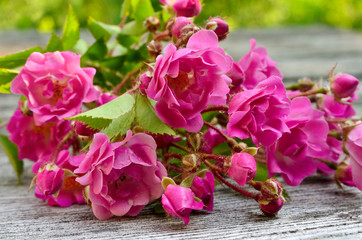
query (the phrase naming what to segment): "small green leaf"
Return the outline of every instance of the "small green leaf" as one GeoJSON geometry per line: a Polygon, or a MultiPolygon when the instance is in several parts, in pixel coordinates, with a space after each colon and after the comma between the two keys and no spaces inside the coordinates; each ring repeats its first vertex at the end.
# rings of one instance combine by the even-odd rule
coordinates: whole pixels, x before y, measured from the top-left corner
{"type": "Polygon", "coordinates": [[[136,20],[126,23],[122,29],[122,33],[124,33],[130,35],[139,36],[146,32],[146,30],[143,26],[143,21],[141,20],[136,20]]]}
{"type": "Polygon", "coordinates": [[[21,175],[23,171],[23,161],[20,161],[18,158],[18,150],[16,145],[9,140],[7,136],[1,135],[0,136],[0,144],[3,148],[11,163],[17,175],[19,186],[21,183],[21,175]]]}
{"type": "Polygon", "coordinates": [[[254,181],[263,181],[263,182],[267,180],[268,178],[268,170],[266,164],[262,164],[264,163],[257,162],[257,172],[255,176],[254,181]]]}
{"type": "Polygon", "coordinates": [[[2,93],[6,94],[11,93],[10,88],[11,83],[14,78],[16,77],[19,72],[17,71],[5,69],[0,68],[0,93],[2,93]]]}
{"type": "Polygon", "coordinates": [[[176,185],[175,181],[171,178],[167,177],[163,177],[162,180],[161,184],[162,184],[163,189],[166,189],[168,185],[176,185]]]}
{"type": "Polygon", "coordinates": [[[174,131],[167,125],[161,121],[155,112],[154,109],[151,104],[147,98],[139,94],[137,95],[136,96],[136,107],[135,111],[136,115],[135,118],[137,124],[141,126],[146,130],[152,133],[167,134],[172,135],[176,135],[174,131]]]}
{"type": "Polygon", "coordinates": [[[99,22],[95,20],[91,17],[89,17],[88,22],[88,28],[96,40],[103,38],[107,41],[111,38],[112,34],[105,29],[99,22]]]}
{"type": "Polygon", "coordinates": [[[109,126],[102,130],[101,132],[105,133],[110,139],[120,134],[120,135],[124,135],[130,129],[131,129],[133,121],[134,121],[135,114],[134,113],[134,109],[130,109],[130,111],[113,120],[109,125],[109,126]]]}
{"type": "Polygon", "coordinates": [[[154,15],[154,10],[152,4],[150,0],[133,0],[132,3],[133,12],[132,17],[133,18],[137,20],[143,20],[150,16],[154,15]]]}
{"type": "Polygon", "coordinates": [[[63,47],[62,45],[62,41],[57,35],[54,30],[51,35],[50,39],[45,49],[44,48],[44,52],[49,52],[62,51],[63,47]]]}
{"type": "Polygon", "coordinates": [[[103,38],[99,38],[95,43],[90,46],[86,53],[82,56],[82,60],[86,60],[88,59],[96,61],[100,61],[100,60],[104,59],[108,52],[108,50],[104,39],[103,38]]]}
{"type": "Polygon", "coordinates": [[[71,5],[69,5],[68,11],[64,26],[62,35],[63,45],[63,49],[66,50],[73,48],[79,39],[80,33],[79,23],[76,16],[74,11],[71,5]]]}
{"type": "Polygon", "coordinates": [[[126,113],[131,111],[134,108],[135,100],[133,96],[129,94],[124,94],[110,102],[107,103],[101,106],[86,112],[79,114],[67,119],[72,120],[78,120],[87,124],[92,128],[101,129],[108,127],[112,121],[118,118],[126,113]]]}
{"type": "Polygon", "coordinates": [[[18,67],[24,65],[31,53],[36,52],[42,52],[42,48],[40,47],[33,47],[35,48],[31,48],[24,51],[9,55],[1,57],[0,58],[0,68],[6,68],[10,69],[18,67]]]}
{"type": "Polygon", "coordinates": [[[140,37],[129,35],[123,33],[119,33],[121,34],[118,34],[117,39],[118,43],[127,48],[129,48],[140,40],[140,37]]]}

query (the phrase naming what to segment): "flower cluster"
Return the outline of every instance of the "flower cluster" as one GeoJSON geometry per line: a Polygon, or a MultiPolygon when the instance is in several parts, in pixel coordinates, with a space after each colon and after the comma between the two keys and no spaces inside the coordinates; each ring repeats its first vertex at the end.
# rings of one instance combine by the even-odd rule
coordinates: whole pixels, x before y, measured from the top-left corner
{"type": "MultiPolygon", "coordinates": [[[[334,74],[334,68],[329,74],[327,82],[319,83],[303,80],[287,88],[283,82],[283,75],[264,47],[258,46],[255,39],[250,40],[250,51],[236,63],[219,44],[229,33],[229,25],[220,17],[210,18],[204,27],[196,25],[192,18],[200,13],[202,6],[199,0],[161,0],[165,14],[145,17],[142,31],[132,22],[120,23],[127,33],[118,33],[116,46],[107,53],[92,46],[83,57],[70,51],[59,51],[31,54],[20,72],[11,83],[11,93],[22,95],[19,105],[7,125],[10,141],[17,145],[19,158],[33,161],[35,196],[52,205],[67,207],[73,204],[88,204],[97,218],[103,220],[116,216],[137,216],[145,206],[161,206],[168,215],[182,219],[187,226],[192,210],[213,211],[215,180],[258,202],[260,210],[267,216],[275,216],[284,205],[285,197],[282,181],[291,186],[297,186],[306,178],[316,173],[333,175],[337,183],[357,188],[362,191],[362,122],[357,117],[352,103],[357,99],[358,79],[348,74],[334,74]],[[246,184],[253,188],[245,189],[246,184]]],[[[105,42],[108,29],[99,25],[92,33],[99,40],[100,28],[105,42]]],[[[100,49],[109,47],[105,43],[100,49]]]]}

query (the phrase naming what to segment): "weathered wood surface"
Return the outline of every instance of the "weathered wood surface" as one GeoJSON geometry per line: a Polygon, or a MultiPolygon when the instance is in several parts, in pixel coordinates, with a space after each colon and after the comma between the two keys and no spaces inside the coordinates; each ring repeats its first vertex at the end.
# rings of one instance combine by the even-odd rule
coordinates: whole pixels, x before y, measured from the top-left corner
{"type": "MultiPolygon", "coordinates": [[[[26,161],[26,171],[23,177],[23,185],[16,187],[17,179],[3,151],[0,149],[0,239],[129,239],[239,239],[243,238],[250,239],[362,239],[362,193],[353,188],[339,189],[330,177],[314,176],[307,179],[297,188],[285,186],[291,197],[276,218],[267,218],[260,213],[257,203],[247,199],[221,186],[216,189],[214,213],[198,212],[192,214],[190,224],[185,228],[182,221],[153,214],[151,209],[144,209],[137,218],[113,218],[107,221],[98,221],[87,206],[73,206],[66,209],[48,206],[33,196],[33,191],[27,191],[32,175],[30,169],[31,163],[26,161]]],[[[335,63],[339,63],[337,71],[352,73],[362,79],[362,34],[321,27],[308,27],[306,28],[297,28],[239,31],[230,36],[223,44],[235,59],[238,59],[249,50],[248,38],[254,37],[258,43],[265,46],[273,59],[277,61],[287,80],[294,80],[305,75],[317,79],[321,76],[326,77],[329,70],[335,63]]],[[[7,34],[0,34],[0,55],[39,44],[43,46],[48,38],[31,33],[12,33],[11,37],[5,37],[7,34]]],[[[0,94],[0,119],[8,120],[16,106],[17,97],[0,94]]],[[[358,110],[361,116],[361,101],[359,101],[358,110]]]]}

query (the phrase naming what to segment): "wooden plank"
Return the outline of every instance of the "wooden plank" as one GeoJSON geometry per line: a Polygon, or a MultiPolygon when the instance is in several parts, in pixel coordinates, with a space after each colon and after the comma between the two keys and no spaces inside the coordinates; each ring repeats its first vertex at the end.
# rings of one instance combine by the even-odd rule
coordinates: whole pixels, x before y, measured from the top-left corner
{"type": "MultiPolygon", "coordinates": [[[[298,187],[285,186],[292,198],[275,218],[264,217],[259,210],[257,203],[241,196],[222,186],[218,186],[215,195],[214,213],[200,211],[192,214],[190,224],[184,228],[182,220],[171,218],[167,219],[162,215],[155,215],[151,209],[144,209],[138,217],[113,218],[106,221],[96,220],[88,206],[73,206],[68,208],[50,207],[33,196],[33,190],[28,193],[27,189],[32,177],[31,170],[31,162],[25,161],[26,172],[23,178],[24,184],[16,187],[17,179],[2,150],[0,150],[0,239],[86,239],[90,238],[101,239],[226,239],[342,239],[362,239],[362,193],[354,188],[339,189],[329,176],[314,176],[307,179],[298,187]]],[[[362,35],[353,32],[336,30],[328,28],[306,27],[308,28],[289,28],[265,30],[247,30],[233,33],[224,44],[236,60],[249,51],[248,39],[254,36],[259,44],[266,46],[273,60],[278,61],[287,81],[296,79],[302,76],[317,78],[321,75],[325,76],[336,61],[340,62],[337,70],[354,74],[358,76],[362,76],[362,35]]],[[[17,104],[18,96],[0,95],[0,117],[3,121],[9,119],[17,104]]],[[[30,37],[22,33],[13,33],[12,38],[31,39],[34,45],[46,43],[41,37],[37,38],[35,33],[27,33],[30,37]]],[[[9,39],[5,45],[4,34],[0,34],[0,54],[4,53],[9,46],[14,44],[9,39]]],[[[15,45],[20,50],[26,43],[19,41],[15,45]]]]}

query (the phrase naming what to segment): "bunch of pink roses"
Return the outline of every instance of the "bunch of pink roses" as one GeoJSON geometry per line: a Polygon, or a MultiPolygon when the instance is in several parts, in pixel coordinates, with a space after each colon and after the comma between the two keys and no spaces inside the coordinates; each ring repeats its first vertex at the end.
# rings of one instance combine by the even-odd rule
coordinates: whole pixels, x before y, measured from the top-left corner
{"type": "MultiPolygon", "coordinates": [[[[357,98],[356,92],[359,80],[348,74],[334,75],[334,69],[330,72],[327,84],[323,87],[310,81],[301,81],[290,87],[285,87],[282,74],[268,54],[265,48],[257,45],[254,39],[250,40],[250,51],[238,61],[234,61],[218,44],[229,35],[229,25],[220,17],[210,18],[204,27],[195,25],[192,18],[201,12],[200,0],[160,0],[170,17],[161,25],[157,16],[148,16],[143,25],[150,41],[144,45],[148,51],[148,62],[122,76],[122,81],[113,85],[108,82],[100,86],[94,86],[95,75],[108,65],[103,62],[93,65],[94,55],[82,57],[70,51],[58,51],[43,53],[35,52],[30,55],[21,71],[11,83],[11,93],[23,95],[18,107],[7,125],[10,140],[17,145],[20,160],[28,159],[33,161],[35,196],[52,205],[67,207],[73,204],[88,204],[97,218],[103,220],[115,216],[137,216],[145,206],[161,205],[167,214],[181,219],[188,225],[192,210],[202,210],[213,211],[215,180],[258,202],[261,211],[268,216],[275,216],[286,201],[281,177],[287,185],[297,186],[307,177],[317,173],[333,175],[339,185],[344,184],[362,190],[362,123],[356,118],[353,103],[357,98]],[[263,165],[267,170],[267,178],[263,177],[263,165]],[[252,186],[253,191],[244,189],[246,185],[252,186]],[[168,43],[162,50],[162,42],[168,43]]],[[[125,43],[130,55],[143,48],[125,43]]],[[[118,56],[110,56],[108,60],[119,60],[118,56]]],[[[123,39],[127,34],[121,32],[118,39],[123,39]]]]}

